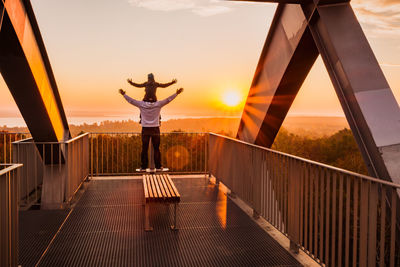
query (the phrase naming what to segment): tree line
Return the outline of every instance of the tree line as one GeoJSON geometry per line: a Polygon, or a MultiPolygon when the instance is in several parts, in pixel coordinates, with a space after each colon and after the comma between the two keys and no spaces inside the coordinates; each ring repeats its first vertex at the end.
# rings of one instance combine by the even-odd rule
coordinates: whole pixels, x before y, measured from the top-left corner
{"type": "Polygon", "coordinates": [[[300,136],[289,132],[285,129],[280,130],[272,146],[272,149],[312,160],[358,173],[368,175],[368,171],[364,162],[358,146],[350,129],[345,128],[332,135],[318,138],[313,138],[305,136],[300,136]]]}

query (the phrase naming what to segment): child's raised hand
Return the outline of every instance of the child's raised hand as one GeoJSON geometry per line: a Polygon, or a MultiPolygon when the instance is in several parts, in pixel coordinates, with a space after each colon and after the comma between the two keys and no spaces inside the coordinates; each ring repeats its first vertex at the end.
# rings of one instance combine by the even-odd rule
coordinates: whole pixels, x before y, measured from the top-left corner
{"type": "Polygon", "coordinates": [[[122,89],[119,89],[119,93],[122,95],[125,95],[126,92],[122,89]]]}
{"type": "Polygon", "coordinates": [[[176,93],[178,94],[182,93],[184,89],[182,88],[178,88],[180,89],[177,89],[176,93]]]}

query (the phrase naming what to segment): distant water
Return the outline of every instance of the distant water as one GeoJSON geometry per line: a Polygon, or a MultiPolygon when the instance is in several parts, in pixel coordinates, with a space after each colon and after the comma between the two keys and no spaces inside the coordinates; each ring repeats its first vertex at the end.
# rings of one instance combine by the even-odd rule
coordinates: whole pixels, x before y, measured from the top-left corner
{"type": "MultiPolygon", "coordinates": [[[[77,116],[79,117],[69,116],[67,118],[69,124],[79,125],[86,124],[100,123],[104,121],[117,121],[128,120],[139,121],[139,116],[137,115],[128,114],[128,115],[101,116],[99,117],[94,116],[92,117],[87,117],[77,116]]],[[[238,116],[205,116],[183,115],[162,115],[162,121],[165,121],[173,119],[192,119],[217,118],[241,118],[238,116]]],[[[0,126],[17,127],[27,127],[22,117],[0,117],[0,126]]],[[[320,114],[298,113],[289,113],[288,116],[291,117],[344,117],[344,113],[332,113],[320,114]]]]}
{"type": "MultiPolygon", "coordinates": [[[[125,116],[113,116],[105,117],[106,116],[99,117],[68,117],[68,124],[80,125],[85,123],[88,124],[100,123],[104,121],[114,121],[131,120],[138,121],[138,118],[136,116],[129,115],[125,116]]],[[[15,127],[26,127],[25,120],[21,117],[0,117],[0,126],[15,127]]],[[[172,119],[184,119],[195,118],[193,119],[200,118],[213,118],[217,117],[222,118],[240,118],[236,116],[174,116],[162,115],[162,120],[165,121],[172,119]]]]}

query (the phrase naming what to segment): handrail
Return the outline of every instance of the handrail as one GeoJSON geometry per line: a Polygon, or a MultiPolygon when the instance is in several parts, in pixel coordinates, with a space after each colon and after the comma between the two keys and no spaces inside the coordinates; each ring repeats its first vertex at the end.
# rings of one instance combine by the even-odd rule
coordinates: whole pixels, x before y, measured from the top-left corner
{"type": "Polygon", "coordinates": [[[31,138],[24,139],[16,141],[15,142],[33,143],[38,145],[45,144],[49,145],[53,144],[66,144],[71,143],[75,141],[85,137],[86,136],[90,134],[91,133],[84,133],[80,135],[71,139],[65,141],[53,142],[36,142],[31,138]],[[30,139],[33,141],[27,142],[25,141],[30,139]]]}
{"type": "Polygon", "coordinates": [[[79,135],[74,138],[68,140],[64,142],[61,143],[71,143],[82,138],[84,138],[84,137],[89,135],[91,133],[84,133],[80,135],[79,135]]]}
{"type": "Polygon", "coordinates": [[[13,142],[13,149],[14,161],[24,163],[24,167],[21,172],[21,179],[20,188],[21,202],[28,206],[41,199],[41,208],[48,209],[58,208],[69,202],[83,182],[88,177],[89,171],[89,133],[84,133],[70,140],[58,142],[36,142],[32,139],[13,142]],[[54,193],[55,189],[58,192],[54,193]]]}
{"type": "MultiPolygon", "coordinates": [[[[174,131],[172,132],[160,132],[160,134],[207,134],[207,132],[192,132],[178,131],[174,131]]],[[[141,134],[141,132],[90,132],[90,134],[141,134]]]]}
{"type": "Polygon", "coordinates": [[[23,164],[0,164],[0,166],[10,166],[3,169],[0,169],[0,176],[6,174],[6,173],[14,170],[18,168],[23,166],[23,164]]]}
{"type": "Polygon", "coordinates": [[[0,163],[8,163],[8,164],[13,162],[12,160],[13,156],[12,149],[12,143],[22,139],[26,137],[26,136],[30,136],[30,133],[9,132],[5,131],[0,131],[0,148],[2,145],[2,149],[0,149],[0,163]]]}
{"type": "MultiPolygon", "coordinates": [[[[142,146],[141,133],[137,132],[91,132],[89,137],[90,139],[90,167],[92,176],[105,175],[125,175],[138,173],[135,170],[141,166],[141,147],[142,146]]],[[[160,146],[162,167],[168,167],[170,172],[179,173],[207,173],[207,149],[208,133],[180,132],[160,132],[161,141],[160,146]]],[[[151,156],[149,159],[151,167],[151,156]]]]}
{"type": "Polygon", "coordinates": [[[29,134],[30,136],[30,132],[16,132],[4,131],[0,131],[0,134],[29,134]]]}
{"type": "Polygon", "coordinates": [[[0,199],[1,197],[0,206],[0,244],[1,266],[18,266],[18,234],[19,230],[18,213],[19,193],[18,184],[18,168],[22,167],[22,164],[0,164],[0,166],[4,166],[7,168],[0,170],[0,199]]]}
{"type": "Polygon", "coordinates": [[[209,134],[209,172],[252,208],[255,216],[261,216],[289,238],[291,247],[295,251],[301,249],[326,266],[400,266],[400,247],[396,245],[400,242],[399,214],[400,216],[399,187],[400,185],[315,162],[216,134],[209,134]]]}
{"type": "Polygon", "coordinates": [[[271,149],[257,145],[245,142],[241,140],[236,139],[229,137],[214,133],[208,133],[211,135],[217,136],[232,141],[256,148],[275,153],[276,154],[288,157],[294,159],[301,160],[301,161],[322,167],[335,171],[341,172],[341,173],[353,176],[355,176],[362,179],[367,180],[374,182],[379,183],[400,189],[400,184],[398,184],[381,179],[361,174],[357,173],[351,171],[336,167],[322,163],[308,159],[293,155],[279,151],[271,149]]]}

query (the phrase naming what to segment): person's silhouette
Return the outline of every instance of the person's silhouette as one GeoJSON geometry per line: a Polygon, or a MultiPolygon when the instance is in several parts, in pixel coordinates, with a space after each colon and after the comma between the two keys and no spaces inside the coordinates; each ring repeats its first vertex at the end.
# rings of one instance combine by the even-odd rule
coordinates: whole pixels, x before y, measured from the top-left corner
{"type": "Polygon", "coordinates": [[[163,100],[159,101],[142,101],[136,100],[126,95],[126,93],[123,89],[119,89],[119,93],[131,104],[139,108],[141,113],[142,139],[141,164],[140,171],[145,171],[148,165],[148,156],[147,153],[150,140],[151,138],[154,150],[154,158],[155,166],[158,171],[163,170],[161,163],[161,154],[159,149],[160,143],[160,124],[159,120],[161,108],[176,98],[177,95],[183,92],[183,88],[178,88],[174,94],[163,100]]]}
{"type": "Polygon", "coordinates": [[[149,75],[148,73],[148,81],[147,81],[143,83],[136,83],[131,80],[133,79],[127,79],[127,82],[131,85],[135,87],[145,87],[145,95],[142,101],[151,102],[157,101],[156,91],[158,87],[165,88],[176,83],[178,81],[175,79],[168,83],[159,83],[155,81],[154,76],[151,72],[149,75]]]}

